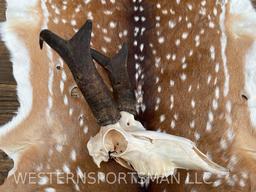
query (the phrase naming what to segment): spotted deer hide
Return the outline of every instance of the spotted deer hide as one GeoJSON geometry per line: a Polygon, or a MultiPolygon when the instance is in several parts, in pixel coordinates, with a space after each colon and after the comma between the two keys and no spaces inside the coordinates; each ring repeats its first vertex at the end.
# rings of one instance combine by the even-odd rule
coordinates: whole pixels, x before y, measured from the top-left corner
{"type": "MultiPolygon", "coordinates": [[[[147,130],[163,132],[187,138],[195,142],[199,149],[215,162],[229,169],[231,174],[223,176],[201,171],[177,171],[176,175],[180,175],[180,181],[171,183],[152,181],[144,187],[149,191],[191,191],[195,192],[216,191],[226,192],[235,191],[255,191],[256,138],[254,133],[256,124],[255,98],[256,72],[256,46],[255,42],[256,16],[252,3],[248,0],[172,0],[82,0],[64,1],[56,0],[7,0],[7,21],[1,24],[1,36],[10,51],[14,77],[17,82],[17,90],[20,106],[16,116],[8,123],[0,128],[0,149],[5,151],[14,161],[14,167],[4,185],[0,186],[0,192],[21,191],[32,192],[111,191],[140,191],[141,185],[134,182],[108,183],[106,179],[107,173],[128,173],[129,171],[112,161],[102,164],[100,169],[94,164],[86,147],[88,140],[97,133],[100,129],[65,63],[48,47],[41,51],[38,44],[40,30],[48,28],[66,39],[70,38],[88,18],[93,21],[93,30],[91,46],[107,56],[112,56],[120,49],[123,42],[127,42],[129,46],[128,68],[131,81],[136,95],[138,116],[135,118],[140,121],[147,130]],[[95,172],[99,180],[96,184],[65,183],[42,176],[36,179],[35,184],[28,185],[29,181],[17,182],[17,175],[31,173],[48,172],[73,173],[81,180],[83,173],[95,172]]],[[[97,64],[98,70],[104,78],[105,82],[109,82],[105,71],[97,64]]]]}

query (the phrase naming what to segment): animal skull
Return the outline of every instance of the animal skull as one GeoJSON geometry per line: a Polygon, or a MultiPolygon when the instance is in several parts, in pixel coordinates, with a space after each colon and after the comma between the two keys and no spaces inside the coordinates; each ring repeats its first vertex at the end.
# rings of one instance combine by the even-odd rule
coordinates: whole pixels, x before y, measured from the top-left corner
{"type": "MultiPolygon", "coordinates": [[[[200,170],[208,171],[217,174],[228,174],[227,170],[213,162],[197,148],[193,142],[185,138],[159,132],[143,130],[141,127],[134,127],[131,129],[121,126],[127,121],[127,117],[131,119],[132,114],[127,114],[127,112],[123,112],[120,121],[115,124],[102,127],[98,134],[90,139],[87,145],[89,153],[93,158],[94,161],[99,168],[102,161],[108,162],[110,156],[114,158],[117,163],[129,169],[134,170],[140,175],[147,176],[156,176],[160,177],[173,175],[177,168],[200,170]]],[[[130,123],[141,125],[139,122],[133,119],[130,123]]]]}
{"type": "Polygon", "coordinates": [[[191,169],[199,169],[218,174],[226,174],[227,170],[211,161],[197,148],[193,142],[185,138],[157,132],[145,130],[141,123],[133,118],[136,113],[136,102],[134,93],[129,78],[127,67],[128,45],[125,43],[116,55],[111,58],[106,57],[97,51],[90,48],[90,44],[92,28],[92,22],[88,20],[74,36],[68,41],[63,39],[49,30],[43,30],[40,34],[40,45],[42,49],[44,40],[62,57],[69,67],[78,86],[85,98],[101,128],[98,134],[90,139],[87,145],[89,153],[93,158],[94,162],[99,166],[102,161],[108,162],[110,156],[114,158],[118,163],[127,168],[137,171],[139,175],[152,176],[168,176],[173,174],[176,168],[191,169]],[[109,75],[113,90],[113,94],[109,91],[102,78],[99,74],[94,64],[93,59],[95,60],[105,68],[109,75]]]}

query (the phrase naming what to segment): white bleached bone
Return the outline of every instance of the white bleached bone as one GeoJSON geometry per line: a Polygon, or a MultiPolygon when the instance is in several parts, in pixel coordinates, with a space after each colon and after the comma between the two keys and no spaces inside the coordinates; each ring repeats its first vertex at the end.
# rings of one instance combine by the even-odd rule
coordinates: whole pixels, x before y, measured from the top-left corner
{"type": "Polygon", "coordinates": [[[87,145],[89,153],[93,158],[94,162],[100,167],[100,163],[103,161],[107,162],[109,159],[109,152],[116,162],[129,169],[134,170],[140,175],[147,176],[166,176],[173,175],[176,169],[178,168],[194,170],[202,170],[222,175],[229,173],[226,169],[213,162],[197,148],[193,142],[185,138],[159,132],[142,130],[141,128],[129,130],[125,129],[121,126],[127,116],[122,116],[121,120],[118,123],[101,128],[100,132],[94,137],[90,139],[87,145]]]}
{"type": "Polygon", "coordinates": [[[134,117],[134,115],[125,111],[121,111],[120,113],[121,115],[121,119],[119,121],[120,126],[126,131],[142,131],[146,130],[140,122],[135,120],[134,117]]]}

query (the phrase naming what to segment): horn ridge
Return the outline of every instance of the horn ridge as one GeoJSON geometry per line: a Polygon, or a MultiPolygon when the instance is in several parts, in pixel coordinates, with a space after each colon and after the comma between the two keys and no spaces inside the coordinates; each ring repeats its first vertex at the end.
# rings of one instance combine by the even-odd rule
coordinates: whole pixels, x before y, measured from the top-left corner
{"type": "Polygon", "coordinates": [[[117,101],[119,110],[122,111],[126,111],[135,115],[136,115],[136,101],[134,93],[131,85],[127,67],[128,51],[128,47],[127,43],[124,43],[118,53],[111,58],[111,59],[107,57],[99,52],[95,50],[91,50],[92,58],[107,70],[113,87],[114,96],[117,101]]]}
{"type": "Polygon", "coordinates": [[[91,55],[90,46],[92,27],[92,23],[89,19],[74,36],[68,41],[63,40],[62,38],[52,32],[48,30],[43,30],[40,34],[40,46],[42,47],[44,41],[51,47],[61,56],[68,66],[71,71],[76,82],[84,97],[91,109],[98,123],[102,126],[117,123],[121,116],[113,97],[98,72],[95,66],[91,55]]]}

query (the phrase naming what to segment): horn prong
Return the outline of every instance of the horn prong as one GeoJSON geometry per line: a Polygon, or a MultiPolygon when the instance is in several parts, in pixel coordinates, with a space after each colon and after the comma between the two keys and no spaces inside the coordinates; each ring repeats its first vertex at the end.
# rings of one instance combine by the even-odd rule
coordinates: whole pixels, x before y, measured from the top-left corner
{"type": "Polygon", "coordinates": [[[110,72],[111,72],[110,65],[109,66],[110,58],[102,54],[96,50],[91,48],[91,54],[93,59],[103,67],[110,72]]]}
{"type": "Polygon", "coordinates": [[[90,47],[91,36],[92,28],[92,22],[91,20],[87,20],[86,22],[79,30],[70,40],[69,42],[72,44],[76,45],[75,46],[79,44],[80,45],[88,46],[87,47],[88,50],[90,47]],[[82,42],[84,43],[79,43],[82,42]]]}
{"type": "Polygon", "coordinates": [[[118,53],[115,55],[110,59],[102,54],[95,50],[92,51],[92,57],[101,65],[106,69],[108,70],[110,79],[112,84],[115,98],[116,99],[118,103],[118,107],[120,111],[126,111],[135,115],[136,115],[136,101],[134,93],[131,85],[127,67],[128,50],[128,46],[127,43],[124,43],[118,53]]]}
{"type": "Polygon", "coordinates": [[[116,104],[110,92],[104,83],[97,70],[93,62],[90,49],[90,44],[92,28],[92,23],[89,19],[74,36],[68,41],[63,40],[62,38],[46,29],[40,33],[40,39],[50,45],[64,60],[69,67],[78,86],[86,100],[99,124],[103,126],[116,123],[120,118],[121,116],[116,104]]]}

